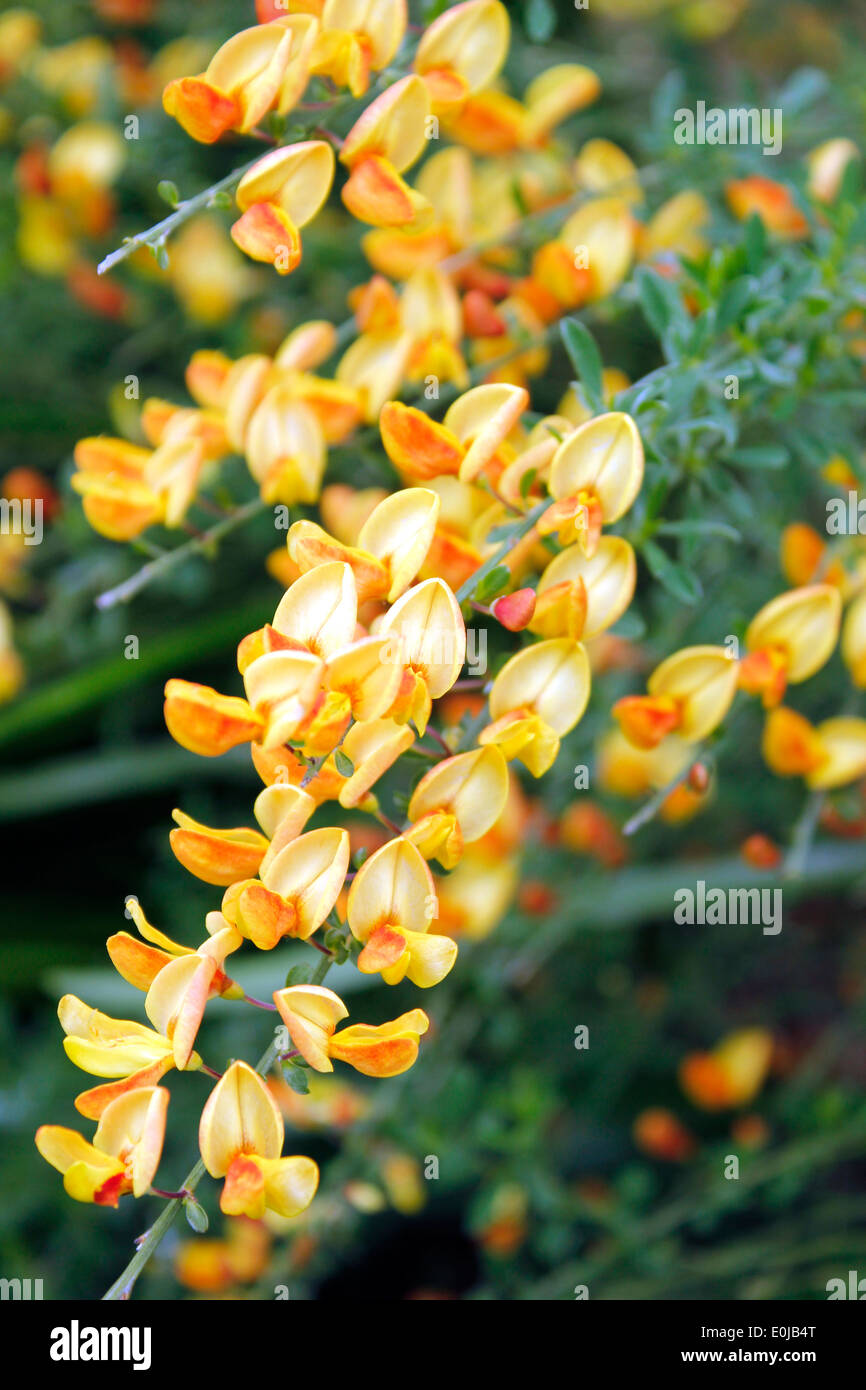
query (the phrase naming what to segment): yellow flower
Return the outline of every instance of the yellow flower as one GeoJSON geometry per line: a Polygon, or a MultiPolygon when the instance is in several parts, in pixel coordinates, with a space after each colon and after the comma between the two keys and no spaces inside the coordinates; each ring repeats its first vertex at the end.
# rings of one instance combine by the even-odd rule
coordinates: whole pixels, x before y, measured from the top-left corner
{"type": "Polygon", "coordinates": [[[633,420],[623,412],[610,412],[587,421],[566,438],[554,454],[550,469],[549,490],[557,502],[539,522],[539,532],[557,531],[562,545],[577,539],[587,556],[592,556],[598,548],[602,525],[620,519],[631,507],[641,488],[644,469],[644,455],[641,439],[633,420]]]}
{"type": "Polygon", "coordinates": [[[535,777],[539,777],[551,767],[558,753],[560,738],[579,722],[588,702],[591,684],[589,661],[583,647],[567,638],[558,638],[540,642],[519,652],[508,661],[494,681],[490,696],[490,712],[493,721],[479,735],[480,744],[498,744],[507,760],[518,757],[535,777]]]}
{"type": "Polygon", "coordinates": [[[323,141],[309,141],[274,149],[253,165],[241,178],[235,197],[243,216],[231,228],[232,239],[250,258],[272,264],[280,274],[288,274],[300,263],[302,253],[300,229],[314,218],[328,197],[334,176],[335,160],[331,145],[323,141]]]}
{"type": "Polygon", "coordinates": [[[303,1156],[280,1157],[285,1133],[283,1119],[263,1079],[244,1062],[235,1060],[214,1088],[202,1112],[199,1131],[199,1142],[202,1159],[211,1176],[225,1179],[219,1207],[227,1215],[243,1215],[260,1220],[267,1208],[284,1217],[296,1216],[308,1207],[318,1186],[319,1174],[317,1164],[303,1156]]]}
{"type": "Polygon", "coordinates": [[[296,522],[288,531],[287,542],[289,555],[303,573],[329,561],[343,561],[350,566],[355,577],[358,603],[371,598],[385,598],[392,603],[409,586],[423,563],[432,540],[440,505],[438,495],[427,488],[406,488],[388,496],[374,509],[361,529],[356,548],[343,545],[314,523],[307,521],[296,522]]]}
{"type": "Polygon", "coordinates": [[[630,605],[636,584],[636,563],[633,548],[623,538],[602,536],[594,554],[588,558],[580,545],[571,546],[552,559],[545,569],[538,584],[535,610],[528,626],[531,631],[543,637],[567,636],[573,640],[592,638],[616,623],[630,605]]]}
{"type": "Polygon", "coordinates": [[[317,7],[321,14],[321,29],[316,39],[310,71],[316,75],[330,77],[338,87],[348,87],[354,97],[361,97],[368,90],[371,72],[386,68],[403,41],[407,26],[406,0],[368,0],[361,4],[354,0],[330,0],[326,5],[317,7]]]}
{"type": "Polygon", "coordinates": [[[423,77],[431,96],[434,111],[443,112],[461,104],[470,95],[491,83],[505,62],[510,38],[510,25],[506,7],[497,0],[467,0],[448,9],[428,26],[419,43],[413,64],[414,70],[423,77]]]}
{"type": "Polygon", "coordinates": [[[815,727],[803,716],[783,705],[771,710],[766,720],[762,742],[762,753],[771,770],[779,776],[803,776],[811,790],[831,790],[866,777],[866,719],[843,716],[826,720],[815,727]]]}
{"type": "Polygon", "coordinates": [[[43,1125],[36,1133],[35,1141],[41,1155],[64,1175],[64,1189],[75,1200],[116,1207],[120,1196],[130,1192],[138,1198],[147,1192],[155,1175],[162,1152],[169,1092],[158,1086],[142,1088],[113,1100],[103,1111],[91,1145],[76,1131],[59,1126],[43,1125]]]}
{"type": "Polygon", "coordinates": [[[866,688],[866,593],[861,593],[852,603],[846,615],[842,635],[841,649],[843,658],[850,673],[853,683],[859,688],[866,688]]]}
{"type": "Polygon", "coordinates": [[[694,1053],[685,1059],[680,1069],[680,1084],[693,1103],[708,1111],[749,1104],[762,1087],[768,1071],[773,1051],[773,1038],[767,1031],[759,1028],[749,1028],[729,1035],[710,1053],[694,1053]]]}
{"type": "MultiPolygon", "coordinates": [[[[58,1017],[65,1033],[64,1050],[74,1064],[92,1075],[122,1080],[83,1092],[76,1099],[76,1108],[89,1118],[99,1118],[109,1103],[126,1093],[153,1085],[176,1064],[170,1040],[149,1028],[131,1021],[116,1020],[88,1006],[74,995],[65,995],[58,1005],[58,1017]]],[[[201,1066],[201,1059],[193,1052],[184,1069],[195,1070],[201,1066]]]]}
{"type": "Polygon", "coordinates": [[[836,644],[841,617],[841,597],[837,587],[829,584],[817,584],[791,590],[773,599],[760,610],[748,627],[745,639],[748,652],[740,664],[739,683],[749,694],[761,694],[766,707],[777,704],[782,697],[787,685],[800,683],[816,673],[828,660],[836,644]]]}
{"type": "Polygon", "coordinates": [[[612,711],[627,738],[639,748],[654,749],[667,735],[675,732],[685,741],[695,743],[708,736],[725,718],[736,692],[739,667],[724,647],[696,646],[676,652],[657,667],[647,682],[648,696],[627,696],[617,702],[612,711]]]}
{"type": "Polygon", "coordinates": [[[226,956],[242,946],[243,936],[219,913],[208,913],[206,920],[210,938],[194,952],[185,952],[169,962],[155,975],[145,997],[145,1011],[157,1031],[171,1042],[176,1067],[183,1069],[188,1065],[207,1001],[218,990],[217,981],[225,976],[222,969],[226,956]]]}
{"type": "Polygon", "coordinates": [[[453,869],[462,856],[464,844],[480,839],[495,824],[505,807],[509,784],[507,764],[499,748],[491,745],[443,760],[424,775],[413,792],[408,809],[409,827],[405,836],[419,848],[426,859],[437,858],[444,868],[453,869]]]}
{"type": "Polygon", "coordinates": [[[854,142],[846,138],[835,138],[824,142],[807,156],[808,176],[808,192],[820,202],[832,203],[838,194],[848,162],[860,158],[860,153],[854,142]]]}
{"type": "Polygon", "coordinates": [[[285,936],[307,940],[324,922],[337,901],[348,869],[350,850],[348,832],[336,827],[325,827],[302,835],[286,844],[263,869],[261,879],[244,880],[229,886],[223,900],[222,911],[229,923],[261,949],[272,949],[285,936]]]}
{"type": "Polygon", "coordinates": [[[370,104],[346,136],[340,154],[340,160],[349,170],[349,178],[341,190],[342,200],[355,218],[378,227],[403,227],[419,224],[433,216],[431,206],[399,176],[417,160],[425,146],[430,105],[429,92],[420,77],[411,75],[396,82],[370,104]]]}
{"type": "Polygon", "coordinates": [[[389,1023],[375,1026],[359,1024],[335,1032],[336,1024],[348,1015],[345,1005],[333,991],[320,986],[305,985],[288,987],[273,994],[274,1001],[290,1035],[293,1045],[316,1072],[332,1072],[332,1058],[345,1061],[366,1075],[378,1077],[395,1076],[409,1069],[417,1058],[419,1039],[429,1026],[426,1013],[416,1009],[389,1023]]]}
{"type": "Polygon", "coordinates": [[[465,626],[459,606],[449,586],[440,579],[430,578],[413,587],[394,603],[379,626],[379,635],[387,640],[381,659],[392,663],[402,674],[399,690],[388,713],[400,722],[412,721],[422,735],[430,716],[432,701],[444,695],[455,683],[465,660],[466,640],[465,626]]]}
{"type": "Polygon", "coordinates": [[[457,945],[449,937],[428,934],[428,929],[437,912],[437,901],[432,877],[419,850],[404,837],[389,842],[365,861],[352,883],[347,902],[347,916],[351,932],[364,946],[356,964],[363,973],[381,973],[386,983],[397,984],[406,976],[419,987],[426,988],[438,983],[452,968],[457,956],[457,945]]]}

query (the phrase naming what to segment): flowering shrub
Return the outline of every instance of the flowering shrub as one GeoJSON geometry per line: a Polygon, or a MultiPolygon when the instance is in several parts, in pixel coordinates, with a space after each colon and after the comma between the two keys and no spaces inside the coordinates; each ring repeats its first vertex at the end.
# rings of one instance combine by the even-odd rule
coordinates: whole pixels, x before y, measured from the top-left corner
{"type": "MultiPolygon", "coordinates": [[[[171,921],[183,944],[152,925],[135,895],[106,947],[115,972],[142,995],[146,1026],[64,993],[58,1010],[67,1058],[97,1081],[74,1100],[88,1132],[42,1122],[35,1143],[74,1200],[116,1208],[125,1195],[166,1203],[107,1296],[125,1299],[182,1208],[198,1236],[175,1248],[176,1277],[205,1294],[274,1277],[273,1235],[290,1233],[294,1278],[351,1212],[418,1212],[448,1136],[425,1110],[424,1061],[461,1038],[461,973],[480,989],[465,1047],[480,1027],[494,1058],[509,1039],[494,1021],[497,988],[527,988],[583,925],[655,915],[681,926],[746,925],[771,938],[783,929],[774,893],[807,877],[816,837],[862,836],[866,764],[866,572],[858,500],[862,470],[864,256],[858,149],[841,128],[810,134],[802,79],[783,88],[784,156],[768,177],[760,148],[681,150],[672,141],[675,88],[661,92],[647,141],[606,138],[606,62],[556,60],[556,6],[527,4],[524,32],[499,0],[412,7],[399,0],[264,0],[220,43],[184,35],[149,57],[93,37],[46,45],[35,15],[15,10],[0,20],[3,92],[26,80],[72,118],[58,138],[19,131],[17,233],[21,263],[94,316],[140,333],[135,297],[158,290],[198,335],[180,384],[159,371],[160,394],[139,399],[137,371],[111,397],[112,434],[91,428],[75,442],[66,523],[111,569],[95,605],[105,621],[152,588],[170,594],[193,556],[213,565],[200,610],[237,651],[236,671],[219,689],[195,679],[196,638],[165,647],[165,727],[176,745],[201,759],[246,760],[262,785],[242,826],[204,824],[194,800],[174,812],[169,851],[208,895],[204,913],[171,921]],[[103,78],[158,131],[174,121],[187,160],[216,177],[189,197],[161,178],[168,215],[126,238],[117,199],[131,137],[98,113],[103,78]],[[201,1084],[171,1071],[213,1079],[198,1111],[199,1158],[178,1189],[155,1187],[174,1097],[201,1084]],[[260,1051],[218,1069],[209,1027],[220,1004],[270,1015],[260,1051]],[[662,883],[628,863],[643,840],[651,859],[680,844],[724,857],[723,888],[674,861],[662,883]],[[416,1069],[402,1085],[408,1140],[368,1119],[380,1102],[344,1069],[386,1081],[416,1069]],[[246,537],[282,596],[238,609],[246,537]],[[328,311],[344,243],[368,268],[347,290],[347,319],[328,311]],[[286,1119],[294,1130],[344,1134],[340,1151],[283,1154],[286,1119]],[[220,1180],[224,1234],[212,1239],[197,1191],[205,1173],[220,1180]],[[383,1022],[366,1023],[363,982],[403,987],[383,1022]],[[233,331],[231,316],[264,285],[280,306],[233,331]],[[526,80],[514,83],[514,42],[533,56],[526,80]],[[252,959],[267,998],[235,979],[252,959]],[[751,803],[732,805],[747,766],[751,803]],[[496,945],[505,914],[522,930],[496,945]],[[620,908],[617,883],[637,885],[620,908]]],[[[665,1067],[679,1094],[650,1079],[628,1111],[634,1150],[657,1165],[698,1163],[703,1142],[683,1108],[737,1114],[723,1142],[738,1155],[770,1145],[769,1122],[752,1109],[770,1078],[792,1068],[780,1033],[758,1012],[709,1017],[702,1039],[665,1067]]],[[[565,1193],[519,1178],[519,1156],[557,1116],[552,1089],[516,1069],[511,1097],[489,1096],[493,1177],[471,1217],[478,1246],[494,1264],[525,1246],[535,1206],[605,1226],[610,1191],[586,1178],[565,1193]],[[514,1104],[514,1168],[506,1131],[514,1104]]],[[[691,42],[723,40],[746,8],[705,1],[668,17],[691,42]]],[[[576,1251],[552,1236],[536,1250],[540,1297],[571,1297],[576,1251]]],[[[16,695],[26,675],[1,610],[0,695],[16,695]]],[[[5,479],[6,500],[57,505],[38,472],[5,479]]],[[[651,1027],[666,988],[653,973],[636,1005],[651,1027]]],[[[513,1042],[526,1061],[538,1045],[519,1010],[513,1042]]],[[[574,1020],[566,1046],[579,1057],[596,1025],[574,1020]]],[[[614,27],[638,8],[608,1],[597,10],[614,27]]],[[[25,556],[9,536],[10,596],[25,556]]],[[[136,5],[94,7],[133,25],[136,5]]],[[[844,857],[831,875],[851,880],[857,861],[844,857]]],[[[455,1183],[472,1175],[466,1155],[455,1158],[455,1183]]],[[[590,1084],[622,1088],[599,1068],[590,1084]]]]}

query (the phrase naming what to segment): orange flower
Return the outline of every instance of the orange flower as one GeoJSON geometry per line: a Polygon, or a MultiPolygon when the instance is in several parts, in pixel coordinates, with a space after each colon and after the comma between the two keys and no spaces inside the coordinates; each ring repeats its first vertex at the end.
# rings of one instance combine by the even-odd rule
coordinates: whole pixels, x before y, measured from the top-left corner
{"type": "Polygon", "coordinates": [[[406,976],[419,987],[426,988],[438,983],[452,968],[457,956],[457,945],[447,937],[428,934],[428,929],[437,912],[437,901],[432,877],[419,850],[404,837],[391,841],[365,861],[352,883],[347,904],[348,923],[353,934],[364,946],[356,964],[363,973],[380,973],[387,984],[397,984],[406,976]]]}
{"type": "Polygon", "coordinates": [[[149,1190],[161,1157],[169,1092],[158,1086],[142,1088],[112,1101],[102,1112],[92,1145],[75,1131],[59,1126],[42,1125],[36,1134],[35,1141],[41,1155],[64,1175],[64,1189],[74,1200],[117,1207],[120,1196],[131,1192],[138,1198],[149,1190]]]}
{"type": "Polygon", "coordinates": [[[747,220],[753,213],[757,213],[769,231],[776,233],[781,239],[792,239],[807,236],[810,230],[809,223],[794,201],[791,192],[783,185],[762,175],[753,175],[743,179],[729,181],[726,186],[726,194],[733,213],[741,221],[747,220]]]}
{"type": "Polygon", "coordinates": [[[675,732],[687,742],[698,742],[712,732],[725,717],[736,693],[738,674],[737,663],[732,660],[724,647],[698,646],[681,650],[665,660],[651,675],[647,684],[648,695],[624,697],[615,704],[612,712],[629,741],[640,749],[656,748],[668,734],[675,732]]]}
{"type": "Polygon", "coordinates": [[[695,1053],[686,1058],[680,1067],[680,1084],[691,1101],[702,1109],[716,1110],[749,1104],[761,1089],[768,1071],[773,1051],[773,1038],[767,1031],[759,1028],[749,1028],[729,1035],[711,1053],[695,1053]]]}
{"type": "Polygon", "coordinates": [[[333,1070],[332,1058],[345,1061],[366,1075],[378,1077],[395,1076],[409,1069],[417,1058],[420,1037],[428,1030],[429,1022],[423,1010],[413,1010],[390,1023],[374,1026],[359,1024],[335,1032],[337,1022],[349,1015],[345,1005],[333,991],[319,986],[306,985],[288,987],[274,993],[274,1001],[295,1047],[314,1070],[325,1073],[333,1070]]]}
{"type": "Polygon", "coordinates": [[[203,1110],[199,1130],[200,1151],[206,1170],[214,1177],[225,1179],[219,1207],[227,1215],[244,1215],[259,1220],[268,1208],[283,1217],[295,1217],[308,1207],[318,1186],[319,1174],[317,1164],[303,1156],[280,1157],[285,1133],[282,1117],[262,1078],[244,1062],[235,1060],[213,1089],[203,1110]]]}
{"type": "Polygon", "coordinates": [[[168,731],[181,746],[202,756],[219,756],[235,746],[261,738],[265,725],[264,717],[254,710],[246,700],[222,695],[212,688],[172,678],[166,683],[164,713],[168,731]]]}
{"type": "Polygon", "coordinates": [[[346,136],[339,158],[349,170],[349,178],[340,193],[345,205],[358,220],[380,227],[404,227],[417,224],[432,215],[431,206],[400,177],[401,173],[417,160],[425,146],[427,118],[430,114],[430,98],[424,82],[418,76],[410,75],[396,82],[371,103],[346,136]]]}

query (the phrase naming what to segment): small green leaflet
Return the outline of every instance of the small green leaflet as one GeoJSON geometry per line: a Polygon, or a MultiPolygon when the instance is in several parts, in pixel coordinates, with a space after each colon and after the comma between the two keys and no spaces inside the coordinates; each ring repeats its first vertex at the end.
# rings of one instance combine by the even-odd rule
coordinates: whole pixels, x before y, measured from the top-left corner
{"type": "Polygon", "coordinates": [[[641,547],[643,556],[652,575],[669,592],[683,603],[693,604],[701,597],[702,589],[697,578],[684,568],[670,559],[664,550],[653,541],[645,540],[641,547]]]}
{"type": "Polygon", "coordinates": [[[353,763],[343,750],[338,748],[335,753],[335,764],[338,772],[345,777],[351,777],[354,773],[355,769],[353,763]]]}
{"type": "Polygon", "coordinates": [[[601,355],[592,333],[580,320],[570,317],[564,320],[559,328],[567,352],[594,413],[604,412],[603,387],[603,364],[601,355]]]}
{"type": "Polygon", "coordinates": [[[500,564],[483,576],[477,585],[474,596],[477,601],[485,603],[502,593],[510,581],[511,577],[510,571],[507,566],[500,564]]]}

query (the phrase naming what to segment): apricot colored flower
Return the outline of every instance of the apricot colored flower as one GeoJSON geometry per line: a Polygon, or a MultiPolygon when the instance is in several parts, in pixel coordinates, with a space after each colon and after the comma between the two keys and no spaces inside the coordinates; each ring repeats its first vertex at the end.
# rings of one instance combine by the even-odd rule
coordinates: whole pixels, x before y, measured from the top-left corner
{"type": "Polygon", "coordinates": [[[767,764],[774,773],[781,776],[802,776],[811,790],[829,790],[844,786],[866,776],[866,719],[847,716],[832,718],[814,726],[803,716],[783,705],[769,711],[762,736],[762,752],[767,764]]]}
{"type": "Polygon", "coordinates": [[[170,679],[165,686],[164,716],[169,733],[183,747],[202,756],[219,756],[235,746],[261,738],[265,727],[265,718],[244,699],[223,695],[209,687],[177,679],[170,679]]]}
{"type": "Polygon", "coordinates": [[[131,1192],[137,1198],[149,1190],[159,1164],[163,1144],[169,1092],[158,1086],[149,1086],[116,1098],[102,1111],[92,1145],[77,1132],[61,1126],[42,1125],[36,1133],[35,1142],[41,1156],[63,1174],[65,1191],[75,1200],[116,1207],[121,1196],[131,1192]]]}
{"type": "Polygon", "coordinates": [[[232,225],[231,234],[236,245],[254,260],[271,263],[280,274],[288,274],[299,264],[302,254],[300,229],[314,218],[327,198],[333,181],[335,160],[331,145],[324,141],[307,141],[274,149],[253,165],[241,178],[235,197],[243,216],[232,225]]]}
{"type": "Polygon", "coordinates": [[[761,694],[765,707],[769,708],[780,701],[788,684],[800,683],[816,673],[828,660],[836,644],[841,617],[841,598],[838,588],[829,584],[817,584],[788,591],[772,600],[762,608],[749,625],[745,639],[748,653],[740,663],[739,686],[751,694],[761,694]]]}
{"type": "MultiPolygon", "coordinates": [[[[171,962],[178,958],[195,955],[194,949],[177,943],[153,926],[146,917],[137,899],[129,897],[125,908],[144,940],[139,940],[127,932],[116,933],[106,941],[107,950],[113,965],[123,979],[145,993],[149,990],[157,974],[171,962]]],[[[209,992],[230,999],[242,998],[244,990],[218,967],[213,976],[209,992]]],[[[208,913],[206,919],[207,933],[212,937],[227,925],[220,913],[208,913]]]]}
{"type": "Polygon", "coordinates": [[[467,0],[448,9],[427,27],[419,43],[413,64],[414,70],[422,76],[430,93],[434,111],[443,112],[461,104],[472,93],[488,85],[495,77],[505,62],[510,38],[510,25],[506,7],[497,0],[467,0]]]}
{"type": "Polygon", "coordinates": [[[457,945],[449,937],[429,934],[428,929],[437,912],[437,902],[432,876],[419,850],[404,837],[389,842],[364,862],[351,885],[347,903],[347,917],[352,934],[364,945],[356,963],[363,973],[380,973],[387,984],[397,984],[406,976],[419,987],[426,988],[438,983],[452,968],[457,956],[457,945]]]}
{"type": "Polygon", "coordinates": [[[773,1038],[761,1028],[748,1028],[729,1035],[710,1053],[693,1053],[685,1059],[680,1069],[680,1084],[691,1101],[700,1108],[711,1111],[749,1104],[761,1089],[768,1071],[773,1051],[773,1038]]]}
{"type": "Polygon", "coordinates": [[[419,76],[411,75],[397,81],[370,104],[346,136],[340,154],[340,160],[349,169],[349,177],[340,192],[346,207],[358,220],[379,227],[407,227],[433,215],[429,204],[401,178],[401,174],[417,160],[425,146],[430,105],[428,89],[419,76]]]}
{"type": "Polygon", "coordinates": [[[409,827],[405,836],[419,848],[426,859],[437,858],[445,869],[453,869],[462,856],[464,845],[479,839],[495,824],[505,807],[509,783],[507,765],[500,749],[494,744],[443,760],[425,774],[414,790],[408,808],[409,827]]]}
{"type": "Polygon", "coordinates": [[[783,239],[796,239],[806,236],[810,230],[808,220],[797,206],[789,189],[782,184],[761,175],[752,175],[742,179],[729,181],[725,189],[729,205],[737,218],[743,222],[756,212],[767,229],[783,239]]]}
{"type": "Polygon", "coordinates": [[[480,744],[497,744],[507,759],[519,758],[533,775],[539,777],[551,767],[558,753],[560,738],[579,722],[588,702],[591,684],[589,661],[583,647],[566,637],[543,641],[523,649],[509,660],[494,680],[489,704],[492,721],[479,736],[480,744]]]}
{"type": "Polygon", "coordinates": [[[285,936],[307,940],[321,926],[336,903],[348,869],[350,849],[348,832],[336,827],[325,827],[302,835],[286,844],[263,869],[261,879],[244,880],[229,886],[223,899],[222,910],[229,923],[261,949],[272,949],[285,936]]]}
{"type": "Polygon", "coordinates": [[[296,102],[306,84],[312,47],[319,25],[310,15],[295,15],[240,31],[221,46],[201,75],[171,80],[163,92],[163,105],[167,113],[175,118],[193,139],[202,143],[213,143],[230,129],[245,133],[253,129],[271,108],[284,113],[296,102]]]}
{"type": "MultiPolygon", "coordinates": [[[[82,1093],[75,1100],[76,1109],[87,1117],[98,1119],[110,1102],[131,1091],[155,1085],[167,1071],[176,1066],[171,1041],[146,1026],[127,1020],[116,1020],[88,1006],[74,995],[64,995],[58,1006],[58,1016],[65,1035],[64,1050],[74,1064],[92,1075],[121,1079],[82,1093]]],[[[202,1060],[193,1052],[186,1064],[186,1070],[197,1070],[202,1060]]]]}
{"type": "Polygon", "coordinates": [[[416,1009],[391,1022],[376,1026],[359,1024],[335,1032],[337,1023],[349,1015],[342,1000],[332,991],[320,986],[305,985],[288,987],[273,994],[274,1001],[295,1047],[314,1070],[325,1073],[333,1070],[333,1057],[347,1062],[365,1075],[380,1077],[395,1076],[409,1069],[417,1058],[420,1036],[426,1032],[429,1025],[426,1013],[416,1009]]]}
{"type": "Polygon", "coordinates": [[[687,742],[697,742],[709,735],[724,719],[737,691],[738,665],[723,647],[695,646],[675,653],[660,664],[648,679],[646,696],[628,696],[618,701],[612,711],[627,738],[638,748],[649,749],[656,747],[668,735],[674,733],[687,742]]]}
{"type": "Polygon", "coordinates": [[[486,467],[517,423],[529,403],[528,393],[522,388],[504,384],[486,384],[467,391],[450,406],[441,424],[434,421],[424,412],[396,401],[389,402],[383,407],[379,423],[385,449],[397,468],[406,476],[425,479],[455,474],[465,483],[474,480],[486,467]]]}
{"type": "Polygon", "coordinates": [[[224,1214],[262,1219],[266,1208],[284,1217],[296,1216],[308,1207],[317,1189],[319,1177],[318,1167],[311,1159],[301,1156],[280,1157],[285,1133],[282,1117],[263,1079],[243,1061],[234,1061],[213,1089],[203,1110],[199,1130],[199,1144],[203,1162],[211,1176],[225,1179],[219,1205],[224,1214]]]}
{"type": "Polygon", "coordinates": [[[615,522],[630,509],[641,488],[644,469],[643,447],[634,421],[623,412],[611,412],[591,419],[570,434],[556,450],[550,468],[549,490],[556,501],[538,524],[542,535],[555,530],[562,545],[576,539],[586,555],[591,557],[598,548],[602,524],[615,522]]]}
{"type": "Polygon", "coordinates": [[[437,494],[426,488],[406,488],[388,496],[374,509],[360,530],[357,547],[343,545],[314,523],[307,521],[294,522],[287,535],[288,553],[303,573],[329,561],[342,561],[349,565],[355,577],[358,603],[377,597],[393,603],[411,583],[426,556],[432,539],[440,504],[437,494]]]}
{"type": "Polygon", "coordinates": [[[71,476],[71,486],[82,496],[85,515],[93,528],[110,539],[121,541],[132,539],[157,521],[169,527],[180,526],[193,499],[205,452],[204,444],[193,431],[182,438],[170,438],[156,450],[134,445],[124,440],[105,437],[88,438],[77,442],[74,455],[78,471],[71,476]]]}

